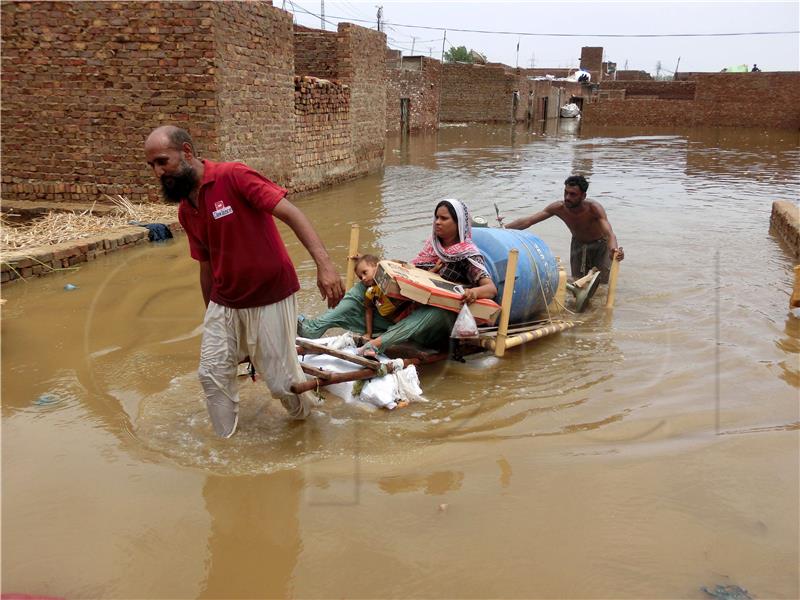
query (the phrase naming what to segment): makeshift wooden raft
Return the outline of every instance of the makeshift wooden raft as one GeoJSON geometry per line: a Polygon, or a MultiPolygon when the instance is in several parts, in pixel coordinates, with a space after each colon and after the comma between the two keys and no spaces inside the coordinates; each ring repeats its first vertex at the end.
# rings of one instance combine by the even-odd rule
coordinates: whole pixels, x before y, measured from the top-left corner
{"type": "MultiPolygon", "coordinates": [[[[465,338],[451,339],[450,352],[443,352],[421,349],[409,344],[401,344],[386,349],[385,353],[388,358],[402,358],[403,369],[410,365],[421,366],[453,358],[460,360],[467,355],[489,351],[502,358],[507,350],[569,329],[582,322],[560,317],[565,311],[567,283],[566,273],[559,263],[558,287],[552,302],[547,308],[547,319],[529,323],[509,325],[513,289],[512,285],[504,289],[497,327],[479,327],[477,336],[465,338]]],[[[355,366],[352,371],[333,373],[301,362],[302,370],[312,378],[300,384],[292,385],[292,393],[300,393],[337,383],[368,379],[395,371],[394,363],[382,363],[307,340],[297,338],[297,350],[299,355],[324,354],[349,362],[355,366]]],[[[346,284],[348,289],[353,285],[355,265],[358,259],[358,225],[352,225],[346,284]]],[[[515,281],[519,253],[517,249],[511,249],[508,256],[504,281],[515,281]]],[[[606,303],[606,308],[612,308],[618,270],[618,261],[613,259],[606,303]]],[[[364,343],[368,340],[359,336],[353,336],[357,343],[364,343]]]]}

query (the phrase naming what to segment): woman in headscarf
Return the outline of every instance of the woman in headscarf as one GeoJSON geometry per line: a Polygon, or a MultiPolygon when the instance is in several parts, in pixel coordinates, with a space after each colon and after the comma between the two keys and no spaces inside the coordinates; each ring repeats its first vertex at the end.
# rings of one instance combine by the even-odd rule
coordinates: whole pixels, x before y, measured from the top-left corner
{"type": "MultiPolygon", "coordinates": [[[[435,272],[441,277],[466,288],[461,300],[469,305],[481,298],[494,298],[498,292],[489,275],[483,257],[471,238],[471,219],[466,205],[455,199],[446,199],[439,202],[435,207],[432,236],[426,241],[422,251],[411,261],[416,267],[435,272]]],[[[427,305],[418,305],[410,315],[387,328],[385,332],[358,350],[363,354],[371,354],[389,346],[410,340],[425,346],[439,346],[447,340],[458,313],[427,305]]]]}

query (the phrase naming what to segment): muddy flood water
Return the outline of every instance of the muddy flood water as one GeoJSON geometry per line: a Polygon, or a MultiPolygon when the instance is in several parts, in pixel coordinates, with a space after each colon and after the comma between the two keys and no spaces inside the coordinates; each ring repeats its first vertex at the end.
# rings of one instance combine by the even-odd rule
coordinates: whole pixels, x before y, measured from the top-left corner
{"type": "MultiPolygon", "coordinates": [[[[668,131],[645,135],[633,130],[577,130],[573,122],[541,133],[501,126],[444,127],[438,134],[389,140],[384,172],[294,200],[314,222],[338,266],[345,264],[351,223],[361,224],[361,250],[410,259],[428,235],[435,201],[454,196],[494,224],[494,202],[506,217],[525,215],[561,198],[564,177],[578,171],[590,179],[589,197],[603,203],[625,252],[613,313],[604,310],[600,291],[579,327],[509,352],[503,360],[485,356],[427,367],[420,378],[428,401],[391,412],[367,412],[332,397],[305,423],[292,423],[262,384],[242,383],[240,432],[225,442],[212,435],[196,373],[203,311],[196,264],[190,259],[185,238],[107,256],[79,270],[6,286],[2,320],[2,591],[84,598],[384,598],[704,598],[703,586],[737,585],[759,599],[799,597],[800,320],[787,311],[794,260],[768,228],[772,200],[800,198],[800,148],[797,132],[729,130],[668,131]]],[[[282,229],[301,280],[300,311],[311,315],[321,310],[313,262],[286,228],[282,229]]],[[[569,234],[554,218],[532,228],[560,257],[568,257],[569,234]]]]}

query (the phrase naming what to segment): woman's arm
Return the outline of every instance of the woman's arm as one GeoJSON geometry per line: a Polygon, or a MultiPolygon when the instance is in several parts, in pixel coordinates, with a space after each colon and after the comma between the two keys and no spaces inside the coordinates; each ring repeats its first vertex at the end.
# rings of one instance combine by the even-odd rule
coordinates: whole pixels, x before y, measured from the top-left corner
{"type": "Polygon", "coordinates": [[[484,298],[494,298],[497,294],[497,289],[491,278],[486,277],[482,277],[479,281],[477,286],[467,289],[462,297],[462,301],[468,304],[474,303],[477,299],[484,298]]]}

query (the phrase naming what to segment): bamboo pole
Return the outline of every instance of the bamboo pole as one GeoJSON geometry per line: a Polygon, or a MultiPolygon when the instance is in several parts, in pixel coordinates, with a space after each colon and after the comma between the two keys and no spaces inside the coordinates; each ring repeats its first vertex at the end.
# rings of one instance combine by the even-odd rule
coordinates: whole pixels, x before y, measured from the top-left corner
{"type": "Polygon", "coordinates": [[[800,307],[800,265],[794,266],[794,285],[792,294],[790,300],[790,308],[796,308],[800,307]]]}
{"type": "Polygon", "coordinates": [[[513,248],[509,253],[505,276],[503,297],[501,303],[500,323],[498,330],[495,351],[495,356],[500,357],[504,355],[508,330],[508,326],[515,282],[516,271],[519,253],[517,249],[513,248]]]}
{"type": "Polygon", "coordinates": [[[554,323],[537,330],[531,332],[527,332],[512,336],[506,341],[506,348],[512,348],[534,340],[539,339],[557,333],[564,331],[574,326],[574,322],[563,321],[565,322],[554,323]]]}
{"type": "MultiPolygon", "coordinates": [[[[542,338],[574,327],[576,323],[572,321],[559,321],[544,326],[533,331],[524,332],[512,336],[508,336],[504,344],[505,349],[512,348],[534,340],[542,338]]],[[[488,350],[496,350],[498,341],[493,338],[485,338],[481,340],[481,346],[488,350]]]]}
{"type": "Polygon", "coordinates": [[[606,303],[606,308],[608,309],[613,308],[615,299],[615,292],[619,268],[619,261],[617,258],[617,252],[615,251],[612,256],[612,262],[610,270],[606,303]]]}
{"type": "Polygon", "coordinates": [[[346,276],[346,289],[350,289],[354,283],[355,274],[354,272],[358,254],[359,232],[359,225],[354,223],[351,227],[351,232],[348,256],[348,260],[346,276]]]}
{"type": "Polygon", "coordinates": [[[556,256],[559,276],[557,289],[553,299],[548,307],[548,311],[551,313],[562,313],[566,305],[567,277],[566,271],[561,263],[560,258],[556,256]]]}

